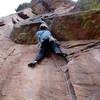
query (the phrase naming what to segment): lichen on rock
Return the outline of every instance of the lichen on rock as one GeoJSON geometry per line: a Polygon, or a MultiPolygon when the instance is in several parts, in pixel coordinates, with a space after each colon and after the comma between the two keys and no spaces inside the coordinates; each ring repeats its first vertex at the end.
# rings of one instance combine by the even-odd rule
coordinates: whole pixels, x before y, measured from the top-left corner
{"type": "Polygon", "coordinates": [[[10,36],[12,40],[16,43],[21,44],[31,44],[36,43],[35,32],[36,34],[37,26],[35,25],[29,25],[27,26],[22,26],[19,28],[14,28],[11,35],[10,36]]]}
{"type": "MultiPolygon", "coordinates": [[[[99,39],[100,35],[100,11],[98,10],[91,10],[89,11],[83,12],[71,14],[72,15],[66,15],[66,14],[62,16],[59,16],[59,15],[54,19],[51,29],[52,31],[55,35],[58,40],[62,40],[63,41],[68,40],[66,41],[71,40],[80,40],[95,39],[99,39]]],[[[22,25],[19,27],[15,27],[11,35],[11,39],[17,43],[25,44],[29,44],[36,43],[36,41],[35,34],[38,29],[38,28],[40,24],[35,23],[28,25],[27,26],[27,22],[26,25],[22,25]]],[[[49,22],[49,19],[46,20],[49,22]]],[[[38,16],[37,17],[38,19],[38,16]]]]}
{"type": "Polygon", "coordinates": [[[59,15],[55,20],[53,26],[53,30],[56,34],[58,37],[59,38],[63,39],[64,40],[71,40],[75,39],[73,40],[88,39],[98,39],[97,36],[100,37],[100,22],[99,24],[100,20],[100,11],[98,10],[92,10],[88,11],[79,13],[66,16],[67,15],[63,16],[59,17],[59,15]]]}

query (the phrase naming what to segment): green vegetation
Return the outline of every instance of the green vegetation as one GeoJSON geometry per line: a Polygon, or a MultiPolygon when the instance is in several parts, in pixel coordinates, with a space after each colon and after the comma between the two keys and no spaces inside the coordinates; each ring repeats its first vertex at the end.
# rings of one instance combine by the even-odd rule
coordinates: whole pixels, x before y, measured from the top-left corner
{"type": "Polygon", "coordinates": [[[24,9],[30,7],[30,3],[22,3],[24,4],[20,4],[16,10],[16,12],[24,9]]]}
{"type": "Polygon", "coordinates": [[[78,3],[79,6],[81,10],[85,10],[96,9],[100,9],[100,0],[79,0],[78,3]]]}

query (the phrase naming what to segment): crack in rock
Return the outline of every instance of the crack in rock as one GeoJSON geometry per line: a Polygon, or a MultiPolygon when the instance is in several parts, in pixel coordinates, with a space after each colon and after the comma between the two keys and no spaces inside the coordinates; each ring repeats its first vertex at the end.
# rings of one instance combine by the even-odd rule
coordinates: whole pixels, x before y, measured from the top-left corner
{"type": "Polygon", "coordinates": [[[66,88],[66,92],[68,92],[68,99],[71,100],[77,100],[76,95],[74,88],[74,87],[71,82],[70,80],[69,69],[67,67],[68,62],[67,64],[64,65],[66,66],[62,65],[64,66],[59,66],[56,59],[54,58],[56,57],[52,57],[54,61],[54,63],[56,67],[58,70],[59,71],[61,72],[64,78],[65,88],[66,88]]]}

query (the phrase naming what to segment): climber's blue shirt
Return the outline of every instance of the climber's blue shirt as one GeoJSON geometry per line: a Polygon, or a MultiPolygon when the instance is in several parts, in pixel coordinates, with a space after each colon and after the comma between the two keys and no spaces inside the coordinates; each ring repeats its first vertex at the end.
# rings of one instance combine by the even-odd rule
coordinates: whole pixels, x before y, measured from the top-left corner
{"type": "Polygon", "coordinates": [[[52,36],[51,32],[47,30],[39,30],[41,31],[37,31],[36,36],[38,39],[40,43],[41,41],[41,43],[46,39],[47,39],[52,36]]]}

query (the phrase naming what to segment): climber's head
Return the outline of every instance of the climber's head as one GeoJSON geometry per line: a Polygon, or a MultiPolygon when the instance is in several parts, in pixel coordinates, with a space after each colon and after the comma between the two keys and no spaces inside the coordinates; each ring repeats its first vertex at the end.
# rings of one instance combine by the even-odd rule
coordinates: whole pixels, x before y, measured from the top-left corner
{"type": "Polygon", "coordinates": [[[40,26],[40,30],[45,30],[49,29],[48,25],[46,23],[42,23],[40,26]]]}

